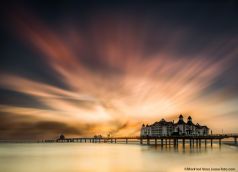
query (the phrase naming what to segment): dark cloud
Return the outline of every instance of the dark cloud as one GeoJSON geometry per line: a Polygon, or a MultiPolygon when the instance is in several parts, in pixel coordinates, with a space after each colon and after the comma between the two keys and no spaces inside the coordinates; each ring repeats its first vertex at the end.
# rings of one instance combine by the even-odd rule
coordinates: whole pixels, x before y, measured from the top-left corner
{"type": "Polygon", "coordinates": [[[12,139],[10,140],[25,139],[32,139],[37,140],[54,138],[58,137],[60,133],[63,133],[69,136],[70,135],[81,135],[85,133],[86,129],[91,130],[89,129],[93,127],[92,126],[88,126],[80,125],[76,127],[62,122],[41,120],[34,117],[27,116],[9,113],[0,113],[0,119],[1,123],[0,128],[0,138],[1,140],[5,140],[12,139]]]}
{"type": "Polygon", "coordinates": [[[12,91],[4,89],[0,89],[0,104],[3,105],[7,105],[21,107],[37,108],[44,109],[50,109],[46,105],[40,102],[35,98],[26,94],[14,91],[12,91]],[[22,101],[19,101],[20,100],[22,101]]]}

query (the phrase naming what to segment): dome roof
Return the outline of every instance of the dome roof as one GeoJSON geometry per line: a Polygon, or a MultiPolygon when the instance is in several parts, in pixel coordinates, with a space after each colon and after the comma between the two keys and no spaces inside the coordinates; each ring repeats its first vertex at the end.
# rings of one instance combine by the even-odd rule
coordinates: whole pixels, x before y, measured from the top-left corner
{"type": "Polygon", "coordinates": [[[180,120],[176,123],[179,124],[187,124],[182,120],[180,120]]]}
{"type": "Polygon", "coordinates": [[[183,120],[183,115],[181,114],[180,113],[179,120],[177,123],[178,124],[186,124],[183,120]]]}
{"type": "Polygon", "coordinates": [[[184,115],[180,114],[179,118],[183,118],[183,116],[184,115]]]}

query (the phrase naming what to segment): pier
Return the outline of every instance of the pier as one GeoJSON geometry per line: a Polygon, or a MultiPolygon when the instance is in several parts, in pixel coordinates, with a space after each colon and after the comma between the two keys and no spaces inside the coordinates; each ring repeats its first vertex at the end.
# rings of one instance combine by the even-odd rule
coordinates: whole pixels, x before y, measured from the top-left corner
{"type": "Polygon", "coordinates": [[[177,147],[180,143],[184,148],[187,143],[191,147],[201,147],[203,143],[206,148],[209,144],[212,148],[214,142],[218,142],[219,146],[220,145],[222,144],[222,140],[226,138],[233,138],[234,140],[234,144],[238,144],[237,143],[238,134],[224,134],[222,135],[218,135],[198,136],[169,136],[149,137],[138,137],[140,136],[132,137],[102,137],[98,138],[92,137],[88,137],[68,138],[61,138],[54,140],[45,140],[45,142],[69,143],[71,142],[84,143],[107,143],[114,144],[119,143],[124,144],[135,143],[143,145],[155,145],[155,146],[159,145],[163,147],[164,146],[172,146],[177,147]]]}

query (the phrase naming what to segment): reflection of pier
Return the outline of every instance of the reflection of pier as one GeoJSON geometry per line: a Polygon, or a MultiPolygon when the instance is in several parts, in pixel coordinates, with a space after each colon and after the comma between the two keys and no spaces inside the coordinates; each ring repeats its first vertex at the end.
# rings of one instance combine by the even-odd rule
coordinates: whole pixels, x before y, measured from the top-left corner
{"type": "Polygon", "coordinates": [[[206,147],[208,144],[212,146],[215,141],[218,141],[219,145],[221,145],[223,139],[228,138],[234,138],[234,143],[237,144],[237,142],[238,134],[225,134],[221,135],[217,135],[199,136],[170,136],[150,137],[113,137],[107,138],[102,137],[98,138],[92,137],[70,138],[61,138],[54,140],[47,140],[44,142],[69,142],[90,143],[126,143],[124,144],[133,143],[138,143],[142,145],[155,145],[168,146],[172,145],[176,148],[180,143],[184,148],[186,143],[189,143],[190,147],[195,146],[200,147],[203,143],[206,147]]]}

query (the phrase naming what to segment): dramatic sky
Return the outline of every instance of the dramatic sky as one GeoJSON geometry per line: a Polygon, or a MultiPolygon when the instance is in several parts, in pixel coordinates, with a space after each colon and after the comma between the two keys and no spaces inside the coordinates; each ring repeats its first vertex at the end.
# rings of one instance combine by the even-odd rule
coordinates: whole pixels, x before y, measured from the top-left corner
{"type": "Polygon", "coordinates": [[[208,126],[213,132],[238,133],[238,4],[234,1],[202,2],[182,1],[178,3],[172,2],[130,1],[77,1],[52,3],[39,1],[32,2],[28,1],[1,3],[1,15],[0,36],[1,40],[0,71],[0,139],[37,139],[54,138],[62,132],[67,136],[90,136],[96,134],[106,135],[110,132],[113,136],[138,135],[142,123],[152,123],[161,119],[177,121],[178,114],[182,113],[186,119],[190,114],[194,122],[208,126]]]}

